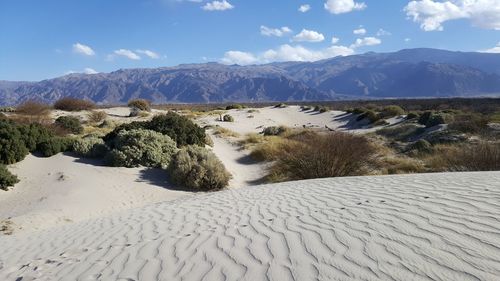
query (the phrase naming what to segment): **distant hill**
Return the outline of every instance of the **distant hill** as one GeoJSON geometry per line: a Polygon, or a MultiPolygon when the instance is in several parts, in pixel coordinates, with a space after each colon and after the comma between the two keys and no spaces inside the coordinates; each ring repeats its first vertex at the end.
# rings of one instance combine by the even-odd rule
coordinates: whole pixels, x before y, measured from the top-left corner
{"type": "Polygon", "coordinates": [[[328,100],[354,98],[390,98],[500,96],[500,54],[494,54],[467,52],[455,52],[432,49],[408,49],[392,53],[371,53],[335,58],[314,62],[289,62],[250,66],[224,65],[216,63],[178,65],[180,66],[149,69],[126,69],[109,73],[89,74],[73,74],[38,82],[18,82],[0,81],[0,105],[14,104],[31,99],[47,102],[52,102],[64,96],[69,96],[88,99],[105,104],[116,104],[125,103],[132,98],[146,98],[158,103],[196,103],[328,100]]]}

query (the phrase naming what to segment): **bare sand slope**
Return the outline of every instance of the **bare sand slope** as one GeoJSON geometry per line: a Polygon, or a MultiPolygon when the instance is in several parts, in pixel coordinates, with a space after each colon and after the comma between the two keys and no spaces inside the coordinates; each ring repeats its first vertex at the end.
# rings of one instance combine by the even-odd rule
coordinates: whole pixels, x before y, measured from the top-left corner
{"type": "Polygon", "coordinates": [[[172,190],[168,189],[165,172],[160,170],[143,168],[120,168],[100,166],[98,161],[84,160],[61,154],[48,158],[40,158],[30,155],[24,160],[9,167],[11,171],[19,177],[21,181],[12,190],[0,192],[0,225],[7,223],[10,231],[31,231],[102,216],[109,213],[141,206],[155,202],[170,200],[190,193],[172,190]]]}
{"type": "Polygon", "coordinates": [[[0,280],[272,280],[498,280],[500,273],[500,172],[430,174],[322,179],[243,188],[193,196],[130,210],[115,215],[46,230],[36,233],[0,237],[0,280]]]}

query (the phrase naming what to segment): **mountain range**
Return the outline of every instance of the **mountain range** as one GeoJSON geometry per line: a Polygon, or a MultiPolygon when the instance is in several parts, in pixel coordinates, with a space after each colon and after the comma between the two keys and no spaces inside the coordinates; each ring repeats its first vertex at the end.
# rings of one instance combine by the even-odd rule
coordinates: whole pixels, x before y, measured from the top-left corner
{"type": "Polygon", "coordinates": [[[500,54],[469,52],[456,52],[423,48],[421,49],[408,49],[390,53],[369,53],[328,59],[315,62],[284,62],[245,66],[214,63],[196,64],[186,64],[177,66],[147,69],[123,69],[109,73],[87,74],[71,74],[56,78],[35,82],[22,82],[0,81],[0,105],[14,105],[27,100],[37,100],[49,103],[66,96],[88,99],[100,104],[122,104],[133,98],[145,98],[157,103],[205,103],[228,102],[293,101],[351,99],[410,98],[493,96],[500,96],[500,54]]]}

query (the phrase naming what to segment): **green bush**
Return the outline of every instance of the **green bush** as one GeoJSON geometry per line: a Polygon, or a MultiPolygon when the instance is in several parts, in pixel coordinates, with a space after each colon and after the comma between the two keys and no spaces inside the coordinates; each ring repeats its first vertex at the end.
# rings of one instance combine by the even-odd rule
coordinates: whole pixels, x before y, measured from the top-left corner
{"type": "Polygon", "coordinates": [[[16,175],[11,174],[8,170],[5,165],[0,165],[0,189],[5,190],[7,190],[8,187],[13,186],[17,183],[19,182],[19,180],[16,175]]]}
{"type": "Polygon", "coordinates": [[[190,189],[198,191],[204,191],[219,190],[227,186],[231,176],[227,171],[221,161],[210,151],[204,148],[196,146],[187,146],[179,151],[173,158],[168,169],[172,182],[190,189]]]}
{"type": "Polygon", "coordinates": [[[142,129],[129,130],[131,131],[124,130],[120,131],[114,140],[114,149],[107,154],[106,159],[109,164],[113,166],[126,167],[136,167],[140,166],[153,167],[160,167],[168,165],[173,155],[177,150],[176,143],[169,137],[155,131],[142,129]]]}
{"type": "Polygon", "coordinates": [[[195,145],[204,146],[206,138],[205,135],[205,130],[197,125],[187,118],[172,112],[170,112],[164,115],[157,115],[150,121],[138,122],[138,121],[120,125],[104,137],[104,140],[109,147],[113,149],[113,141],[121,130],[145,129],[158,132],[168,136],[176,142],[178,147],[189,145],[195,145]]]}
{"type": "Polygon", "coordinates": [[[60,116],[62,117],[58,117],[55,121],[56,126],[57,126],[64,129],[73,134],[82,134],[84,129],[79,119],[75,117],[71,116],[60,116]]]}
{"type": "Polygon", "coordinates": [[[11,164],[15,163],[24,159],[29,152],[23,140],[23,137],[21,133],[16,124],[9,120],[0,120],[0,164],[11,164]]]}
{"type": "Polygon", "coordinates": [[[50,157],[59,153],[71,150],[72,146],[72,140],[68,138],[64,137],[54,137],[40,143],[38,151],[39,150],[41,154],[45,157],[50,157]]]}
{"type": "Polygon", "coordinates": [[[231,115],[227,114],[223,116],[223,121],[226,122],[234,122],[234,119],[231,115]]]}
{"type": "Polygon", "coordinates": [[[276,108],[285,108],[288,106],[284,103],[280,103],[278,104],[277,104],[273,107],[276,108]]]}
{"type": "Polygon", "coordinates": [[[433,112],[429,111],[425,111],[427,112],[424,112],[419,116],[418,123],[422,125],[426,125],[433,114],[433,112]]]}
{"type": "Polygon", "coordinates": [[[73,144],[73,151],[77,154],[83,157],[96,158],[104,157],[107,152],[107,148],[102,139],[94,136],[89,136],[91,137],[87,137],[75,140],[73,144]]]}
{"type": "Polygon", "coordinates": [[[407,114],[406,119],[410,120],[415,119],[420,117],[417,113],[413,112],[411,112],[407,114]]]}
{"type": "Polygon", "coordinates": [[[39,144],[50,139],[54,137],[54,134],[50,130],[43,126],[37,123],[32,123],[30,124],[18,126],[18,130],[19,130],[21,134],[21,138],[25,144],[26,148],[31,152],[37,151],[39,144]]]}
{"type": "Polygon", "coordinates": [[[133,99],[128,102],[128,107],[134,108],[139,110],[142,111],[151,111],[151,102],[145,99],[133,99]]]}

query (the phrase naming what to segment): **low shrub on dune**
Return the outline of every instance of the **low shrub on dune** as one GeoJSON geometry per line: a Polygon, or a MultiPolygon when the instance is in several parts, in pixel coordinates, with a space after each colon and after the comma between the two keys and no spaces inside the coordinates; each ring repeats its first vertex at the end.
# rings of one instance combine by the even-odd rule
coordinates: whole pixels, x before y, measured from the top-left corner
{"type": "Polygon", "coordinates": [[[73,143],[72,145],[73,140],[69,138],[65,137],[54,137],[40,143],[38,147],[38,151],[45,157],[50,157],[59,153],[62,152],[70,151],[72,148],[73,143]]]}
{"type": "Polygon", "coordinates": [[[9,171],[8,170],[5,165],[0,165],[0,189],[3,190],[7,190],[7,188],[14,185],[19,182],[19,179],[9,171]]]}
{"type": "Polygon", "coordinates": [[[137,109],[141,111],[145,111],[150,112],[151,110],[151,102],[145,99],[133,99],[128,102],[128,107],[137,109]]]}
{"type": "Polygon", "coordinates": [[[83,133],[84,129],[80,121],[77,117],[69,116],[61,116],[56,119],[54,124],[59,127],[73,134],[79,134],[83,133]]]}
{"type": "Polygon", "coordinates": [[[92,111],[87,114],[87,118],[89,122],[95,123],[99,123],[105,121],[107,117],[108,116],[106,112],[102,111],[92,111]]]}
{"type": "Polygon", "coordinates": [[[131,131],[124,130],[119,132],[113,142],[114,142],[113,149],[106,156],[107,163],[113,166],[124,167],[136,167],[140,166],[151,167],[157,167],[168,166],[169,163],[173,155],[177,150],[176,143],[169,137],[154,131],[142,129],[129,130],[131,131]]]}
{"type": "Polygon", "coordinates": [[[95,108],[96,107],[94,103],[92,101],[80,99],[69,97],[63,97],[55,102],[53,107],[56,109],[64,111],[77,111],[90,110],[95,108]]]}
{"type": "Polygon", "coordinates": [[[188,146],[181,149],[173,158],[168,169],[171,179],[176,184],[195,191],[208,191],[219,190],[227,186],[231,176],[222,163],[212,152],[202,147],[196,146],[188,146]]]}
{"type": "Polygon", "coordinates": [[[438,146],[435,153],[426,160],[428,165],[435,171],[496,171],[500,170],[500,143],[479,142],[474,144],[467,144],[451,146],[438,146]]]}
{"type": "Polygon", "coordinates": [[[75,140],[73,144],[73,151],[80,156],[84,157],[93,158],[97,158],[104,157],[108,151],[106,146],[101,138],[94,136],[89,136],[79,139],[75,140]]]}
{"type": "Polygon", "coordinates": [[[270,179],[275,181],[290,180],[296,180],[317,178],[362,175],[366,173],[374,163],[376,154],[376,150],[365,137],[351,134],[337,132],[330,134],[323,135],[317,134],[300,134],[292,137],[290,140],[295,142],[286,150],[279,152],[276,160],[271,168],[270,179]]]}

